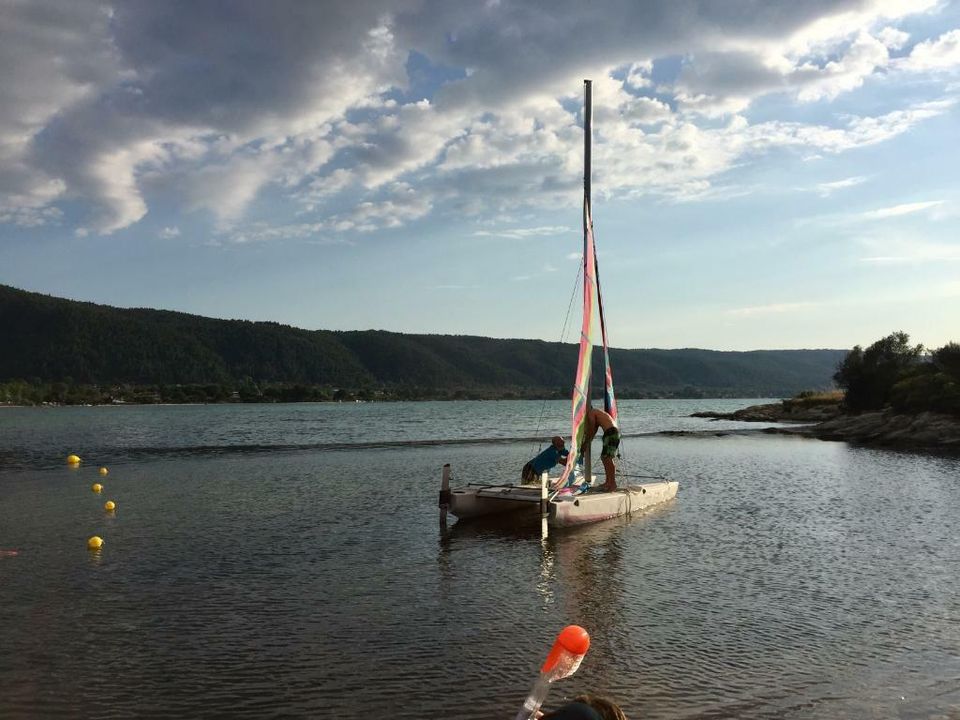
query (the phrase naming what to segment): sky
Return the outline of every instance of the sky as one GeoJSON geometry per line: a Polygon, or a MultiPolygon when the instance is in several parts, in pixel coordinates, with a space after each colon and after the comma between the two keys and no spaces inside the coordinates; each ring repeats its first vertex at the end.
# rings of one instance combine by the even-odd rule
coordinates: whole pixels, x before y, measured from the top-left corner
{"type": "Polygon", "coordinates": [[[179,1],[0,0],[0,284],[114,306],[163,308],[216,317],[274,321],[310,329],[365,329],[572,341],[578,319],[568,315],[581,249],[583,78],[594,82],[593,210],[606,318],[613,347],[737,349],[852,348],[901,329],[931,349],[960,339],[960,3],[940,0],[545,0],[179,1]]]}

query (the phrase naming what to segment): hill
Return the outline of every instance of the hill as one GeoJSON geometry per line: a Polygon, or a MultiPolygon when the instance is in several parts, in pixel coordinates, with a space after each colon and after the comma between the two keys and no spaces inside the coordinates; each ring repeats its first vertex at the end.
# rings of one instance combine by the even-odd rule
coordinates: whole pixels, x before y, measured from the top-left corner
{"type": "MultiPolygon", "coordinates": [[[[308,399],[323,399],[338,391],[386,398],[453,397],[567,397],[578,352],[575,345],[541,341],[460,336],[402,334],[382,331],[310,331],[270,322],[213,319],[184,313],[147,309],[124,309],[57,298],[0,285],[0,382],[39,385],[153,387],[152,394],[169,395],[169,387],[216,386],[216,400],[236,393],[244,399],[303,399],[304,388],[314,388],[308,399]],[[301,388],[291,396],[290,387],[301,388]]],[[[647,350],[611,349],[616,384],[620,397],[759,397],[790,396],[802,390],[830,388],[832,374],[845,355],[845,350],[796,350],[729,352],[693,349],[647,350]]]]}

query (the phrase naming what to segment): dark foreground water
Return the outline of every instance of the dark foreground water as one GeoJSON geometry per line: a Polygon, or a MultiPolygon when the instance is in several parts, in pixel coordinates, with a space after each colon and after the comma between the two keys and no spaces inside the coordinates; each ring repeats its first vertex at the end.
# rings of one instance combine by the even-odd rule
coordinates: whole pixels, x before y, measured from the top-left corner
{"type": "MultiPolygon", "coordinates": [[[[630,473],[666,475],[681,482],[678,500],[650,514],[541,538],[539,526],[455,524],[444,534],[438,530],[436,499],[442,463],[451,462],[459,479],[512,478],[537,445],[504,440],[560,431],[567,403],[422,403],[418,404],[0,409],[0,718],[123,717],[513,718],[557,630],[572,622],[590,631],[593,645],[579,672],[553,689],[548,706],[583,690],[609,695],[633,718],[960,718],[960,459],[763,435],[627,438],[624,446],[630,473]],[[500,438],[477,444],[404,445],[456,438],[500,438]],[[106,541],[101,553],[87,552],[85,539],[97,533],[106,541]],[[68,451],[85,457],[79,471],[62,464],[68,451]],[[101,509],[106,498],[119,503],[112,517],[101,509]],[[107,489],[98,497],[88,488],[99,479],[107,489]],[[105,480],[96,473],[99,463],[111,468],[105,480]]],[[[748,402],[623,403],[625,431],[736,427],[685,418],[691,410],[747,405],[748,402]]]]}

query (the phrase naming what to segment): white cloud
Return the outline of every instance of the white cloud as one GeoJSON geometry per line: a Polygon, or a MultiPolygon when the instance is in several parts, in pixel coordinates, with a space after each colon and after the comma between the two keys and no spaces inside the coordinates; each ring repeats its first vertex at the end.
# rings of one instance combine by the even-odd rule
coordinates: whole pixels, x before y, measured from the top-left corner
{"type": "Polygon", "coordinates": [[[181,234],[179,227],[175,226],[169,226],[161,229],[158,233],[158,237],[162,239],[173,239],[180,236],[181,234]]]}
{"type": "Polygon", "coordinates": [[[831,195],[836,191],[856,186],[865,182],[868,178],[861,176],[854,176],[835,181],[821,183],[815,186],[815,191],[823,197],[827,197],[831,195]]]}
{"type": "Polygon", "coordinates": [[[864,32],[859,34],[842,57],[828,62],[821,67],[810,63],[804,63],[793,71],[792,77],[795,82],[802,86],[797,97],[802,101],[812,101],[835,98],[842,93],[850,91],[863,85],[865,79],[878,69],[886,66],[890,60],[886,45],[864,32]]]}
{"type": "Polygon", "coordinates": [[[940,206],[944,203],[941,199],[936,201],[927,201],[901,204],[861,213],[858,217],[865,220],[880,220],[912,214],[940,206]]]}
{"type": "Polygon", "coordinates": [[[0,224],[9,224],[27,228],[36,227],[58,223],[62,217],[62,213],[57,207],[31,207],[27,205],[19,205],[13,204],[8,206],[0,205],[0,224]]]}
{"type": "Polygon", "coordinates": [[[934,40],[929,40],[915,45],[907,59],[902,63],[902,67],[911,71],[922,71],[950,69],[960,65],[960,29],[956,29],[942,35],[934,40]]]}
{"type": "Polygon", "coordinates": [[[218,228],[222,230],[235,224],[258,193],[275,175],[278,158],[274,155],[263,156],[257,154],[249,156],[235,156],[221,164],[207,166],[188,176],[181,187],[190,209],[206,209],[214,214],[218,228]]]}
{"type": "Polygon", "coordinates": [[[637,122],[649,124],[673,119],[673,112],[668,104],[662,101],[646,97],[639,97],[623,104],[621,111],[624,117],[637,122]]]}
{"type": "Polygon", "coordinates": [[[649,87],[653,85],[651,78],[653,67],[653,61],[648,59],[632,63],[627,71],[626,84],[633,89],[639,89],[649,87]]]}
{"type": "Polygon", "coordinates": [[[270,225],[263,223],[257,223],[250,226],[229,231],[229,240],[236,243],[252,243],[281,241],[294,239],[323,244],[342,244],[347,242],[341,238],[332,236],[328,228],[322,223],[306,223],[282,225],[270,225]]]}
{"type": "MultiPolygon", "coordinates": [[[[595,77],[596,193],[602,197],[653,194],[688,200],[723,196],[714,185],[716,177],[773,149],[794,148],[809,155],[835,153],[889,139],[946,110],[949,102],[922,104],[874,117],[849,118],[837,126],[770,120],[752,124],[741,114],[759,98],[776,93],[804,101],[829,100],[857,88],[890,65],[888,49],[903,47],[908,38],[896,21],[935,8],[935,0],[829,0],[818,3],[770,0],[761,13],[748,5],[676,0],[653,12],[644,4],[586,6],[565,0],[549,9],[553,22],[510,1],[495,4],[332,0],[283,13],[263,3],[239,4],[226,17],[211,6],[192,7],[138,0],[113,5],[95,0],[37,0],[5,8],[0,30],[0,61],[8,71],[0,79],[0,222],[28,225],[59,221],[58,203],[69,198],[88,211],[84,227],[106,234],[137,223],[150,209],[153,193],[181,194],[182,209],[210,211],[219,230],[239,229],[265,192],[298,203],[305,223],[333,232],[366,232],[416,221],[441,207],[472,217],[576,203],[580,191],[579,78],[595,77]],[[412,96],[405,69],[411,51],[464,75],[441,86],[427,100],[412,96]],[[658,58],[685,57],[679,78],[655,81],[658,58]]],[[[917,45],[902,66],[916,72],[955,65],[958,30],[917,45]]]]}
{"type": "Polygon", "coordinates": [[[871,238],[861,240],[861,244],[865,246],[870,254],[863,256],[860,261],[874,265],[915,265],[931,263],[960,262],[960,247],[957,243],[933,242],[920,238],[905,238],[899,236],[890,238],[871,238]]]}
{"type": "Polygon", "coordinates": [[[794,53],[807,53],[813,49],[826,47],[840,39],[850,36],[851,31],[861,28],[869,28],[881,21],[890,21],[921,13],[935,10],[940,0],[865,0],[864,2],[839,4],[833,7],[825,8],[822,14],[797,30],[789,39],[788,45],[794,53]]]}
{"type": "Polygon", "coordinates": [[[552,236],[566,234],[573,232],[570,228],[563,226],[541,226],[529,228],[506,228],[494,231],[477,231],[472,234],[478,237],[500,237],[512,239],[524,239],[532,237],[545,236],[552,236]]]}
{"type": "Polygon", "coordinates": [[[909,34],[896,28],[888,26],[879,31],[876,36],[888,49],[894,50],[898,50],[904,46],[909,39],[909,34]]]}
{"type": "Polygon", "coordinates": [[[384,199],[359,203],[351,211],[334,216],[328,221],[333,230],[340,232],[371,232],[376,230],[400,227],[408,222],[425,216],[432,208],[430,198],[423,193],[405,184],[398,184],[391,188],[388,196],[384,199]]]}

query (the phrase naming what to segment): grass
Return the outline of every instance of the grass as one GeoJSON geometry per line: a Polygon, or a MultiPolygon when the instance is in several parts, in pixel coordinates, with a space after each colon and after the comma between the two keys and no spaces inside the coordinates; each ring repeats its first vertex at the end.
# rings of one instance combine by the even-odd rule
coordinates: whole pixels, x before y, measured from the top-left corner
{"type": "Polygon", "coordinates": [[[844,393],[841,389],[831,391],[805,391],[800,393],[793,398],[784,401],[785,408],[796,407],[810,407],[822,405],[838,405],[844,400],[844,393]]]}

